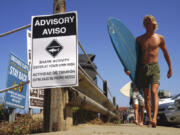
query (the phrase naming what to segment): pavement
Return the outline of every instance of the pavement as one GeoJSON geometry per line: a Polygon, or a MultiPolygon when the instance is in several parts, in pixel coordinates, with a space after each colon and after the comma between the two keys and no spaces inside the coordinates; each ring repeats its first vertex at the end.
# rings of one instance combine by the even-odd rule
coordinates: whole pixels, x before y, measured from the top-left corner
{"type": "Polygon", "coordinates": [[[73,126],[69,129],[65,131],[53,132],[46,133],[34,134],[32,135],[180,135],[180,127],[174,127],[158,126],[155,128],[149,128],[145,125],[143,126],[139,126],[134,124],[130,124],[112,125],[103,125],[85,124],[81,124],[77,126],[73,126]]]}

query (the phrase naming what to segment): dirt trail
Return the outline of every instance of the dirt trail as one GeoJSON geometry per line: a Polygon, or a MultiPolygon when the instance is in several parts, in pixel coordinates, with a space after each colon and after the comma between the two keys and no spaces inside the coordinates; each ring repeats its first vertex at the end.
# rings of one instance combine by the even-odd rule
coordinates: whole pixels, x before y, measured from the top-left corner
{"type": "Polygon", "coordinates": [[[83,125],[74,126],[67,130],[68,131],[54,132],[49,133],[35,134],[36,135],[180,135],[180,128],[172,127],[157,126],[157,128],[149,128],[146,126],[141,127],[133,124],[129,124],[113,125],[99,125],[85,124],[81,124],[83,125]]]}

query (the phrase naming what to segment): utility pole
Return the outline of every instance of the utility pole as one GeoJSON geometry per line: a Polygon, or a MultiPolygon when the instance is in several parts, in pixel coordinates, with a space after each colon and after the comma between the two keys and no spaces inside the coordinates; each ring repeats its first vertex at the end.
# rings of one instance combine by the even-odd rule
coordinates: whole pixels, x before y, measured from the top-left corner
{"type": "MultiPolygon", "coordinates": [[[[68,102],[68,90],[64,88],[54,88],[52,89],[46,89],[44,93],[45,94],[44,97],[44,131],[48,132],[51,131],[60,131],[65,130],[67,124],[64,118],[65,117],[64,114],[66,109],[65,107],[68,102]]],[[[64,0],[54,0],[53,11],[54,14],[58,13],[62,13],[65,12],[66,6],[66,1],[64,0]]],[[[73,115],[70,107],[67,112],[71,112],[69,114],[73,115]]],[[[72,117],[70,121],[72,122],[72,117]]]]}
{"type": "Polygon", "coordinates": [[[54,0],[54,6],[53,11],[54,9],[53,13],[55,14],[58,13],[62,13],[66,11],[66,1],[64,0],[54,0]]]}

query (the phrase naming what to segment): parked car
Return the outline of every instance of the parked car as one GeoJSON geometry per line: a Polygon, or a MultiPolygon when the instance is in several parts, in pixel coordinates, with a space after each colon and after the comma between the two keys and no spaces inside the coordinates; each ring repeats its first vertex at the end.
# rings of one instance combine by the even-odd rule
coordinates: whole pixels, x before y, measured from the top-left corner
{"type": "Polygon", "coordinates": [[[170,91],[165,90],[161,90],[158,92],[159,100],[159,105],[166,103],[174,102],[172,99],[170,92],[170,91]]]}
{"type": "Polygon", "coordinates": [[[180,98],[177,98],[175,101],[174,106],[175,104],[175,111],[180,111],[180,98]]]}
{"type": "MultiPolygon", "coordinates": [[[[166,102],[159,105],[158,117],[157,120],[158,124],[178,124],[176,123],[180,124],[180,122],[177,118],[178,114],[179,116],[178,109],[176,112],[175,107],[176,109],[175,105],[175,101],[179,103],[179,100],[177,99],[180,99],[180,94],[179,94],[175,96],[170,99],[169,100],[168,98],[169,102],[166,102]]],[[[180,108],[179,111],[180,113],[180,108]]]]}
{"type": "Polygon", "coordinates": [[[172,97],[168,97],[170,98],[160,98],[159,101],[159,105],[167,103],[174,103],[174,100],[172,100],[172,97]]]}
{"type": "Polygon", "coordinates": [[[178,98],[175,100],[174,107],[175,105],[175,110],[173,114],[173,118],[175,122],[176,120],[176,123],[180,124],[180,98],[178,98]]]}

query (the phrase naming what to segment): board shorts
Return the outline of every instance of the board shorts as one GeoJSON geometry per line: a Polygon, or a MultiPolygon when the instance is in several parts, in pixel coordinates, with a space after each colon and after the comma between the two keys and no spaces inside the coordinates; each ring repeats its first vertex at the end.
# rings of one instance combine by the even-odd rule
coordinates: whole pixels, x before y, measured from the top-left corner
{"type": "Polygon", "coordinates": [[[144,100],[143,96],[138,92],[140,91],[133,91],[133,96],[132,94],[133,100],[133,104],[138,105],[139,103],[140,106],[144,106],[144,100]]]}
{"type": "Polygon", "coordinates": [[[138,87],[139,88],[150,88],[148,87],[152,84],[160,84],[160,69],[158,63],[153,63],[151,64],[139,64],[137,68],[136,75],[136,84],[138,87]]]}

